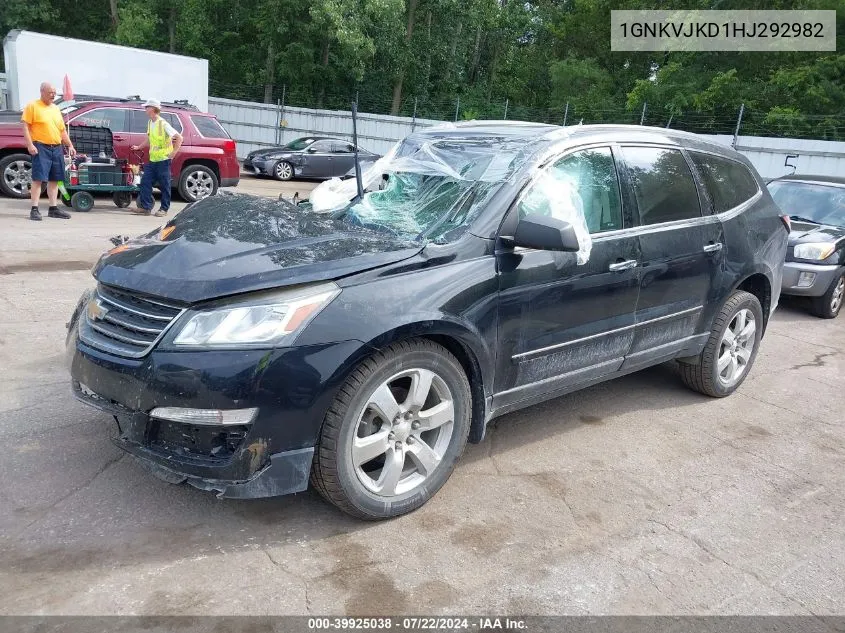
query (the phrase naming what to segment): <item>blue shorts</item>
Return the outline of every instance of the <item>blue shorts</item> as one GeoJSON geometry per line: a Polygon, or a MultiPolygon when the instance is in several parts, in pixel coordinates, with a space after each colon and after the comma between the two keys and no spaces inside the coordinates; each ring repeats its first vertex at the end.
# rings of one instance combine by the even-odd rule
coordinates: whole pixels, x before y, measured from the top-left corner
{"type": "Polygon", "coordinates": [[[33,181],[63,181],[65,177],[64,158],[62,145],[46,145],[36,141],[34,144],[38,151],[36,155],[31,157],[32,161],[32,165],[31,176],[33,181]]]}

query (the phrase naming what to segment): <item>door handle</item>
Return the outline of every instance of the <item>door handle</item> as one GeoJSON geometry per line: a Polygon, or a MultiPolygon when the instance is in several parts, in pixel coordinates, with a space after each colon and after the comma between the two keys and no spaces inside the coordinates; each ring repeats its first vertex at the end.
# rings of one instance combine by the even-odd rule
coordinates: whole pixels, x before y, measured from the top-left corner
{"type": "Polygon", "coordinates": [[[617,261],[616,263],[610,264],[609,269],[612,272],[617,272],[631,269],[635,268],[639,263],[635,260],[625,260],[623,261],[617,261]]]}
{"type": "Polygon", "coordinates": [[[124,140],[125,137],[122,135],[113,135],[113,139],[116,140],[124,140]]]}
{"type": "Polygon", "coordinates": [[[714,243],[709,243],[702,248],[705,253],[716,253],[722,250],[723,244],[719,242],[714,243]]]}

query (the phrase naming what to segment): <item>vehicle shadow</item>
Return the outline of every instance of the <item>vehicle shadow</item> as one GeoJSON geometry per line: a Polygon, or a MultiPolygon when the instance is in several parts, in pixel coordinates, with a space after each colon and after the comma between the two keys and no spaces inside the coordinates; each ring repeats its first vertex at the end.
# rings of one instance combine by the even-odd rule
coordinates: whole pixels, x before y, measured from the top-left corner
{"type": "MultiPolygon", "coordinates": [[[[286,497],[251,500],[218,500],[213,494],[182,485],[174,486],[158,480],[131,456],[124,455],[106,441],[104,425],[111,424],[108,416],[86,408],[63,395],[55,396],[69,401],[54,404],[80,413],[77,424],[45,431],[48,442],[57,446],[70,444],[72,433],[80,446],[67,460],[101,461],[104,465],[83,485],[70,485],[63,465],[56,463],[52,451],[28,452],[22,467],[6,485],[5,495],[11,500],[12,525],[0,523],[0,568],[36,576],[99,568],[159,564],[246,551],[264,552],[274,562],[272,551],[300,552],[311,561],[317,554],[347,561],[353,535],[362,531],[380,535],[398,530],[405,532],[425,531],[427,517],[436,522],[436,503],[392,521],[374,523],[353,519],[322,500],[314,490],[286,497]],[[44,510],[28,488],[34,475],[45,489],[61,491],[58,500],[44,510]]],[[[540,452],[576,433],[608,433],[601,426],[636,416],[639,423],[672,408],[672,420],[683,420],[682,408],[715,401],[684,387],[672,364],[668,363],[598,385],[493,420],[483,443],[468,446],[452,477],[472,477],[482,461],[535,444],[540,452]]],[[[448,485],[439,495],[468,494],[448,485]]],[[[801,320],[802,313],[790,309],[784,316],[801,320]]]]}

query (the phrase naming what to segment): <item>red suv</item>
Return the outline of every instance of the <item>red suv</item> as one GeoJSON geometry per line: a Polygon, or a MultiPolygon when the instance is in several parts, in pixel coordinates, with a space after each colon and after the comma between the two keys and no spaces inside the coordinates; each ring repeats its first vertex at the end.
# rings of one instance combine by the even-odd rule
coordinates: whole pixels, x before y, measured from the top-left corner
{"type": "MultiPolygon", "coordinates": [[[[236,186],[239,180],[240,168],[236,155],[236,144],[213,115],[200,112],[189,104],[167,103],[162,105],[162,115],[184,137],[182,147],[172,160],[173,186],[184,200],[193,201],[215,193],[219,186],[236,186]]],[[[148,160],[147,152],[141,157],[139,152],[130,152],[130,146],[140,144],[145,137],[148,119],[141,100],[119,100],[94,99],[87,101],[65,102],[59,104],[68,125],[88,125],[109,127],[113,133],[115,156],[135,162],[148,160]]],[[[8,196],[20,198],[28,197],[31,178],[31,165],[20,122],[7,119],[0,124],[0,192],[8,196]]]]}

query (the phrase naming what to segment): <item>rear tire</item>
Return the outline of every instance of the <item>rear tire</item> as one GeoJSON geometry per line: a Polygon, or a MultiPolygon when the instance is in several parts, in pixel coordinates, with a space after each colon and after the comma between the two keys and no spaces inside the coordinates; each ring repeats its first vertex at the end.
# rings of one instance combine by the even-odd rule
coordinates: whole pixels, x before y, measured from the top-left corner
{"type": "Polygon", "coordinates": [[[460,363],[443,347],[427,340],[414,340],[395,344],[361,362],[339,391],[325,418],[312,467],[311,483],[324,498],[345,512],[360,519],[373,520],[395,517],[418,509],[439,490],[449,477],[466,444],[472,408],[470,386],[460,363]]]}
{"type": "Polygon", "coordinates": [[[689,388],[712,397],[724,397],[730,395],[739,387],[748,375],[758,352],[764,322],[761,305],[756,296],[744,291],[734,291],[724,304],[714,320],[709,338],[695,364],[678,362],[681,379],[689,388]]]}
{"type": "Polygon", "coordinates": [[[118,191],[113,194],[113,201],[115,205],[119,208],[128,208],[132,201],[132,195],[127,191],[118,191]]]}
{"type": "Polygon", "coordinates": [[[813,298],[811,306],[811,311],[815,316],[826,319],[831,319],[837,317],[845,300],[845,273],[833,281],[825,294],[820,297],[813,298]]]}
{"type": "Polygon", "coordinates": [[[203,165],[193,164],[184,167],[180,175],[178,186],[178,190],[181,197],[188,202],[194,202],[217,193],[219,182],[217,177],[213,170],[203,165]]]}

